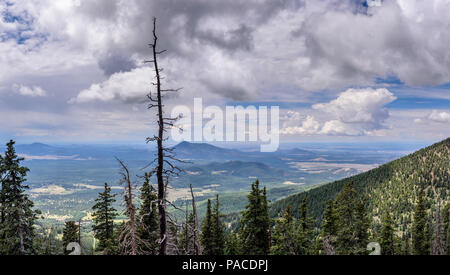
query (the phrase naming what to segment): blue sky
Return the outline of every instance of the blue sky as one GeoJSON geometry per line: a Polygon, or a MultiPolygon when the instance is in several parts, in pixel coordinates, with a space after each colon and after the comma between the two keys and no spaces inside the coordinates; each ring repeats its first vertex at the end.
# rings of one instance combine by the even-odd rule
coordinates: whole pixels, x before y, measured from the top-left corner
{"type": "Polygon", "coordinates": [[[159,61],[164,68],[168,87],[184,87],[182,95],[167,100],[168,110],[178,105],[192,105],[194,96],[202,98],[205,105],[277,105],[281,107],[281,140],[287,142],[340,142],[437,141],[450,136],[450,59],[448,48],[450,41],[449,18],[450,4],[443,0],[401,0],[371,1],[344,0],[304,1],[298,0],[268,1],[206,1],[197,0],[181,1],[64,0],[54,1],[0,0],[0,117],[0,140],[16,139],[20,142],[139,143],[156,130],[143,100],[151,87],[152,69],[143,65],[142,60],[148,59],[152,15],[158,17],[161,46],[169,52],[159,61]]]}
{"type": "Polygon", "coordinates": [[[450,104],[450,100],[441,99],[425,98],[411,98],[405,97],[407,98],[400,98],[393,102],[387,105],[388,108],[395,109],[403,109],[407,110],[420,109],[438,109],[446,110],[449,108],[450,104]]]}

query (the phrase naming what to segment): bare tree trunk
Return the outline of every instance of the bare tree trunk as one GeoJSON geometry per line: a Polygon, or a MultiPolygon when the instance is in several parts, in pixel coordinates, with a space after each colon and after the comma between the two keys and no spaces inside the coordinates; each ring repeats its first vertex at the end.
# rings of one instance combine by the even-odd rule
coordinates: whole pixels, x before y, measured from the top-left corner
{"type": "Polygon", "coordinates": [[[189,218],[188,201],[186,200],[185,218],[185,229],[184,227],[185,235],[185,241],[184,239],[185,245],[185,254],[187,255],[191,254],[190,253],[189,249],[190,243],[189,223],[188,225],[189,218]]]}
{"type": "Polygon", "coordinates": [[[329,237],[325,237],[324,242],[324,248],[326,255],[336,255],[336,251],[334,246],[333,246],[328,238],[329,237]]]}
{"type": "Polygon", "coordinates": [[[78,235],[78,241],[81,246],[81,220],[80,218],[78,225],[78,232],[79,230],[78,235]]]}
{"type": "Polygon", "coordinates": [[[268,231],[269,239],[269,250],[271,250],[273,245],[272,234],[272,232],[270,224],[269,225],[268,231]]]}
{"type": "Polygon", "coordinates": [[[165,140],[164,134],[169,128],[174,127],[174,123],[180,118],[171,118],[164,117],[163,102],[162,103],[163,93],[172,92],[177,92],[181,89],[162,89],[162,85],[161,81],[163,78],[161,75],[162,70],[158,64],[158,55],[162,54],[167,51],[158,51],[157,46],[158,38],[156,32],[156,18],[153,19],[153,42],[151,45],[153,56],[153,61],[145,61],[145,63],[153,63],[154,65],[156,79],[156,83],[152,83],[156,88],[156,98],[153,98],[151,93],[147,96],[151,103],[148,109],[157,108],[158,126],[158,134],[152,138],[147,138],[147,143],[156,141],[157,145],[157,157],[154,161],[156,164],[156,169],[152,171],[152,174],[156,173],[158,189],[158,206],[159,214],[160,236],[160,242],[159,255],[167,255],[168,235],[166,202],[167,192],[167,184],[171,175],[178,175],[182,170],[172,164],[169,160],[183,162],[175,158],[172,149],[164,147],[163,143],[165,140]],[[167,165],[168,168],[163,167],[167,165]]]}
{"type": "Polygon", "coordinates": [[[198,223],[198,219],[196,207],[195,198],[192,185],[191,183],[190,188],[192,199],[192,203],[194,219],[194,251],[195,255],[200,255],[201,251],[199,243],[199,239],[198,228],[199,228],[198,223]]]}
{"type": "Polygon", "coordinates": [[[124,197],[126,206],[127,215],[129,219],[128,223],[125,226],[125,228],[120,237],[122,247],[124,247],[126,254],[133,255],[138,255],[138,250],[136,228],[137,226],[136,221],[135,208],[133,204],[133,199],[131,179],[129,170],[125,164],[121,160],[117,159],[123,169],[121,173],[122,177],[121,182],[125,184],[125,193],[124,197]]]}
{"type": "Polygon", "coordinates": [[[154,18],[153,23],[153,36],[154,42],[151,44],[153,52],[153,63],[155,68],[156,78],[156,85],[157,93],[156,104],[158,115],[158,135],[156,139],[157,143],[158,153],[156,174],[158,187],[158,207],[160,219],[159,221],[160,227],[160,242],[159,255],[167,255],[167,225],[165,193],[166,193],[164,179],[164,149],[163,145],[164,135],[164,127],[165,129],[162,101],[162,95],[160,70],[158,65],[157,56],[159,54],[157,50],[157,46],[158,38],[156,34],[156,18],[154,18]]]}
{"type": "Polygon", "coordinates": [[[132,199],[132,189],[131,184],[129,179],[127,183],[128,185],[128,196],[129,200],[128,204],[128,208],[130,212],[130,225],[131,243],[131,255],[137,255],[136,233],[136,227],[135,210],[132,199]]]}

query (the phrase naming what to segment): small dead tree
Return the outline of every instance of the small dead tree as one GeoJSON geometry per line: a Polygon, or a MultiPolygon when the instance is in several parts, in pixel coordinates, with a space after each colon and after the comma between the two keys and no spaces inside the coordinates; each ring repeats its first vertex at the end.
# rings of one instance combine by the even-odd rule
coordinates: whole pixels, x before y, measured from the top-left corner
{"type": "Polygon", "coordinates": [[[158,205],[160,232],[160,242],[159,255],[167,255],[168,238],[167,213],[166,208],[167,198],[167,188],[170,176],[179,175],[182,170],[172,163],[183,161],[176,159],[173,148],[164,147],[164,141],[166,141],[165,133],[174,126],[176,122],[180,117],[175,118],[165,117],[163,99],[168,93],[177,93],[182,89],[163,89],[162,82],[164,78],[161,74],[163,69],[159,67],[158,60],[158,56],[166,52],[166,50],[158,51],[158,38],[156,32],[156,17],[153,20],[153,43],[148,45],[152,48],[153,59],[144,63],[152,63],[154,67],[156,82],[151,84],[156,88],[156,93],[150,92],[147,96],[150,103],[148,109],[157,109],[157,114],[158,134],[151,138],[147,138],[147,143],[153,142],[157,142],[157,155],[152,164],[156,162],[156,166],[151,173],[152,175],[156,174],[158,189],[158,205]]]}
{"type": "Polygon", "coordinates": [[[194,194],[192,184],[190,186],[190,190],[192,198],[192,204],[194,219],[194,251],[195,255],[200,255],[201,253],[201,248],[199,242],[199,233],[198,218],[194,194]]]}
{"type": "Polygon", "coordinates": [[[136,212],[136,207],[134,206],[133,199],[134,198],[133,191],[134,187],[131,180],[131,176],[130,172],[128,168],[122,160],[116,158],[120,165],[121,169],[120,173],[121,177],[120,184],[124,184],[124,193],[125,213],[128,218],[128,220],[123,226],[121,233],[119,237],[119,241],[120,247],[124,254],[129,255],[136,255],[140,254],[141,249],[140,248],[144,246],[148,246],[148,244],[138,236],[137,231],[138,226],[140,226],[140,221],[137,217],[136,212]]]}
{"type": "Polygon", "coordinates": [[[333,244],[331,243],[334,243],[330,240],[333,238],[329,236],[325,236],[323,239],[323,248],[326,256],[327,255],[336,255],[336,250],[333,244]]]}

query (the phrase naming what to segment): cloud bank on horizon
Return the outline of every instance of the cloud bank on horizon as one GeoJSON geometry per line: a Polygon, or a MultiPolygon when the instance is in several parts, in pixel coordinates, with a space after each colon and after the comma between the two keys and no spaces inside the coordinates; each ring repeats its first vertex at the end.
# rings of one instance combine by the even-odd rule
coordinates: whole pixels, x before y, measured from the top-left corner
{"type": "Polygon", "coordinates": [[[168,87],[185,87],[182,94],[169,100],[168,106],[191,102],[193,97],[202,97],[206,104],[224,105],[228,102],[253,102],[282,103],[289,107],[283,108],[283,138],[287,140],[392,139],[438,140],[450,136],[450,28],[450,0],[329,0],[319,1],[297,0],[235,0],[231,1],[201,0],[178,1],[174,0],[0,0],[0,116],[11,118],[0,121],[0,137],[8,138],[81,141],[122,140],[141,140],[150,135],[153,128],[143,102],[151,86],[153,71],[142,62],[149,58],[153,15],[157,17],[161,48],[169,51],[161,60],[168,87]]]}

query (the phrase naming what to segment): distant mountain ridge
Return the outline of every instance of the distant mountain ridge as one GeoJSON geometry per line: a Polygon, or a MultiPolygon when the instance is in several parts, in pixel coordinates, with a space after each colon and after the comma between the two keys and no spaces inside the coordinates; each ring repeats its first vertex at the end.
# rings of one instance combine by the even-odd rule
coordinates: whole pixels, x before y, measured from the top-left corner
{"type": "Polygon", "coordinates": [[[16,151],[19,153],[23,154],[40,156],[45,155],[54,155],[64,153],[64,149],[49,145],[41,143],[33,143],[31,144],[20,144],[16,146],[16,151]]]}
{"type": "MultiPolygon", "coordinates": [[[[216,157],[220,159],[237,160],[240,158],[246,158],[262,154],[259,152],[246,152],[235,149],[224,148],[206,143],[198,143],[182,142],[172,147],[179,158],[185,158],[211,159],[214,161],[216,157]]],[[[119,151],[126,149],[127,150],[138,150],[146,154],[155,152],[155,150],[147,149],[137,149],[132,146],[120,145],[103,146],[99,147],[94,145],[75,145],[71,146],[67,145],[63,146],[56,146],[37,142],[30,144],[16,144],[16,151],[21,154],[40,155],[47,155],[60,154],[71,155],[78,150],[82,153],[87,150],[100,151],[113,148],[119,151]]],[[[274,153],[267,153],[267,155],[290,154],[315,154],[313,152],[295,148],[296,149],[285,150],[274,153]]],[[[0,144],[0,149],[2,150],[6,147],[0,144]]]]}
{"type": "Polygon", "coordinates": [[[427,196],[427,201],[432,213],[436,208],[439,201],[444,202],[449,201],[450,195],[450,138],[431,146],[362,174],[327,184],[307,192],[294,195],[274,203],[271,208],[271,216],[275,217],[281,213],[287,206],[291,206],[295,215],[299,215],[298,208],[302,200],[306,196],[311,215],[320,223],[324,209],[328,201],[335,198],[346,183],[353,182],[356,189],[364,194],[368,198],[367,205],[376,225],[386,209],[391,212],[395,221],[397,229],[404,234],[411,232],[410,226],[416,201],[417,189],[424,188],[427,196]]]}
{"type": "Polygon", "coordinates": [[[220,159],[235,159],[240,157],[244,153],[240,151],[233,149],[227,149],[218,147],[210,144],[202,143],[195,143],[183,142],[173,147],[174,151],[177,157],[187,159],[213,159],[216,157],[220,159]]]}

